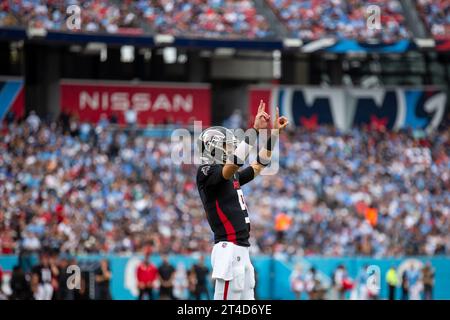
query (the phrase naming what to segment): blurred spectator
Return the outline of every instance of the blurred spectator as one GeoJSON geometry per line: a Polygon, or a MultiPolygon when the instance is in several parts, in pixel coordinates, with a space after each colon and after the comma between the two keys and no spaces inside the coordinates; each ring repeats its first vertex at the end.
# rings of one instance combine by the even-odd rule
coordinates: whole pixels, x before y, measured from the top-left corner
{"type": "Polygon", "coordinates": [[[340,300],[344,300],[346,294],[349,290],[353,288],[353,284],[352,281],[348,275],[347,271],[344,265],[342,264],[338,266],[333,275],[333,282],[335,291],[337,294],[337,299],[340,300]]]}
{"type": "Polygon", "coordinates": [[[40,125],[41,121],[39,117],[35,112],[36,111],[31,111],[29,115],[26,119],[27,124],[28,124],[33,132],[36,132],[38,129],[40,125]]]}
{"type": "Polygon", "coordinates": [[[39,239],[36,233],[25,231],[23,234],[22,246],[24,251],[31,254],[34,253],[38,252],[41,248],[41,244],[39,239]]]}
{"type": "Polygon", "coordinates": [[[33,267],[32,271],[31,282],[31,287],[33,294],[35,300],[52,300],[53,296],[54,289],[52,285],[53,274],[53,270],[50,264],[50,258],[48,252],[41,252],[39,256],[39,264],[33,267]]]}
{"type": "Polygon", "coordinates": [[[408,294],[409,300],[420,300],[421,292],[423,289],[422,280],[420,276],[420,273],[418,269],[414,264],[411,264],[409,268],[405,271],[407,275],[408,281],[408,290],[409,290],[408,294]]]}
{"type": "Polygon", "coordinates": [[[89,286],[89,277],[87,272],[82,272],[81,274],[80,289],[78,290],[74,290],[74,299],[77,300],[91,300],[89,286]]]}
{"type": "Polygon", "coordinates": [[[299,0],[295,1],[285,0],[266,0],[280,19],[284,23],[294,36],[298,37],[304,40],[317,40],[329,36],[337,38],[361,39],[366,41],[373,39],[384,42],[390,42],[409,37],[409,34],[405,26],[401,3],[397,0],[299,0]],[[381,28],[376,28],[372,29],[367,27],[367,8],[371,5],[376,5],[380,8],[381,24],[381,28]]]}
{"type": "Polygon", "coordinates": [[[178,264],[174,274],[173,281],[173,295],[175,299],[184,300],[188,299],[188,278],[186,270],[184,264],[182,262],[178,263],[178,264]]]}
{"type": "Polygon", "coordinates": [[[189,300],[196,299],[197,277],[196,279],[196,275],[195,272],[192,267],[188,272],[188,286],[189,296],[189,300]]]}
{"type": "Polygon", "coordinates": [[[51,279],[51,284],[53,289],[52,300],[56,300],[58,298],[59,294],[59,281],[58,281],[60,274],[61,271],[58,264],[58,258],[57,254],[53,253],[50,253],[48,257],[52,278],[51,279]]]}
{"type": "Polygon", "coordinates": [[[137,111],[131,108],[125,112],[125,120],[128,126],[133,127],[136,125],[137,121],[137,111]]]}
{"type": "Polygon", "coordinates": [[[309,271],[305,276],[305,288],[308,293],[309,299],[312,300],[321,300],[325,299],[326,289],[318,276],[316,268],[312,267],[309,271]]]}
{"type": "Polygon", "coordinates": [[[154,294],[153,290],[155,285],[155,281],[157,280],[158,276],[158,270],[154,264],[150,262],[150,257],[147,253],[144,258],[144,259],[139,265],[136,273],[138,285],[139,295],[138,299],[142,301],[147,293],[149,299],[152,300],[154,299],[154,294]]]}
{"type": "Polygon", "coordinates": [[[0,301],[3,301],[8,300],[8,296],[7,295],[3,290],[4,289],[0,288],[0,301]]]}
{"type": "Polygon", "coordinates": [[[396,288],[398,284],[398,279],[397,272],[394,266],[391,266],[386,274],[386,281],[388,285],[388,299],[391,300],[395,300],[396,298],[396,288]]]}
{"type": "Polygon", "coordinates": [[[96,287],[97,293],[97,298],[101,300],[110,300],[112,299],[110,291],[110,287],[111,273],[109,266],[108,260],[104,259],[103,258],[100,262],[100,266],[97,270],[95,276],[96,287]]]}
{"type": "MultiPolygon", "coordinates": [[[[4,292],[3,294],[3,271],[0,265],[0,296],[3,296],[4,292]]],[[[0,300],[2,300],[1,297],[0,300]]]]}
{"type": "Polygon", "coordinates": [[[68,271],[69,263],[69,258],[66,256],[61,256],[59,259],[58,267],[59,271],[59,274],[57,278],[58,288],[57,292],[56,293],[56,299],[59,300],[74,300],[74,290],[69,289],[68,284],[68,280],[71,275],[68,271]]]}
{"type": "Polygon", "coordinates": [[[403,271],[401,278],[402,278],[401,287],[401,300],[408,300],[409,298],[409,288],[410,286],[408,280],[408,276],[406,271],[403,271]]]}
{"type": "Polygon", "coordinates": [[[353,288],[350,299],[355,300],[357,299],[362,300],[367,300],[371,298],[370,292],[368,287],[367,284],[369,276],[368,271],[368,266],[364,265],[359,271],[355,279],[354,287],[353,288]]]}
{"type": "Polygon", "coordinates": [[[447,0],[418,0],[416,3],[417,9],[429,30],[432,36],[436,38],[450,38],[450,2],[447,0]]]}
{"type": "Polygon", "coordinates": [[[367,266],[366,267],[366,274],[368,274],[368,278],[365,284],[364,284],[367,290],[367,296],[366,294],[367,299],[374,300],[376,300],[380,298],[381,283],[381,275],[378,270],[372,268],[372,269],[367,266]]]}
{"type": "Polygon", "coordinates": [[[174,298],[173,291],[175,271],[174,267],[169,263],[168,257],[165,253],[162,257],[162,264],[159,266],[158,271],[160,282],[160,289],[159,296],[161,300],[166,300],[168,299],[173,300],[174,298]]]}
{"type": "Polygon", "coordinates": [[[425,266],[423,267],[422,272],[422,277],[424,289],[424,299],[427,300],[433,300],[433,291],[434,285],[435,271],[430,262],[427,262],[425,266]]]}
{"type": "Polygon", "coordinates": [[[275,230],[277,233],[277,239],[278,241],[282,241],[285,237],[285,233],[288,231],[291,226],[292,222],[292,218],[287,214],[283,212],[279,212],[275,217],[275,230]]]}
{"type": "Polygon", "coordinates": [[[305,289],[305,285],[304,276],[302,273],[302,268],[300,264],[297,264],[292,272],[290,276],[290,282],[291,288],[295,295],[295,299],[298,300],[301,298],[301,294],[305,289]]]}
{"type": "Polygon", "coordinates": [[[205,265],[204,261],[204,257],[205,256],[201,255],[198,260],[199,261],[192,266],[192,271],[194,272],[196,281],[195,284],[195,299],[197,300],[201,300],[203,295],[206,295],[207,300],[211,299],[210,298],[210,297],[207,285],[207,279],[209,272],[208,268],[205,265]]]}
{"type": "Polygon", "coordinates": [[[10,281],[10,285],[12,293],[9,299],[12,300],[31,300],[33,297],[31,289],[29,282],[26,277],[26,275],[22,269],[20,265],[15,265],[13,269],[10,281]]]}

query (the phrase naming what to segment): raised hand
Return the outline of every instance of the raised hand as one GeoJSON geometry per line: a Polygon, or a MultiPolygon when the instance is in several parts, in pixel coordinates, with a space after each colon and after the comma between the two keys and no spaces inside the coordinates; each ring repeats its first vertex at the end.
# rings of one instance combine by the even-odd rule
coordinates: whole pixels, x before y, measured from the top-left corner
{"type": "Polygon", "coordinates": [[[265,112],[265,103],[261,100],[259,105],[257,115],[256,115],[253,127],[257,130],[263,129],[267,129],[269,125],[270,116],[265,112]]]}
{"type": "Polygon", "coordinates": [[[279,109],[277,106],[276,111],[276,116],[274,121],[274,125],[273,128],[281,131],[282,130],[289,124],[289,122],[287,118],[283,116],[281,118],[279,115],[279,109]]]}

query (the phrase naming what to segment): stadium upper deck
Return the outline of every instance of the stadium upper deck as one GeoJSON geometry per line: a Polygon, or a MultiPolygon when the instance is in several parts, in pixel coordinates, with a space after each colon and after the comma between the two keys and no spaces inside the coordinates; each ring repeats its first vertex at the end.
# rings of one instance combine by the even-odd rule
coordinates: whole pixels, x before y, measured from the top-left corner
{"type": "Polygon", "coordinates": [[[414,36],[411,23],[423,23],[429,35],[439,39],[450,38],[450,2],[442,0],[421,0],[402,4],[397,0],[217,0],[201,0],[177,1],[159,0],[155,1],[143,0],[134,1],[90,0],[85,1],[65,0],[30,0],[24,1],[0,0],[0,27],[30,27],[54,30],[69,31],[66,22],[68,15],[65,10],[72,4],[79,5],[81,9],[81,30],[87,32],[103,32],[115,34],[168,34],[178,36],[208,38],[238,38],[253,39],[284,38],[278,30],[286,30],[286,35],[306,41],[316,40],[328,36],[340,39],[373,40],[389,43],[414,36]],[[380,10],[381,29],[369,29],[366,24],[368,16],[367,8],[375,4],[380,10]],[[421,19],[417,21],[406,21],[407,11],[417,11],[421,19]],[[280,24],[280,28],[276,28],[274,24],[280,24]]]}

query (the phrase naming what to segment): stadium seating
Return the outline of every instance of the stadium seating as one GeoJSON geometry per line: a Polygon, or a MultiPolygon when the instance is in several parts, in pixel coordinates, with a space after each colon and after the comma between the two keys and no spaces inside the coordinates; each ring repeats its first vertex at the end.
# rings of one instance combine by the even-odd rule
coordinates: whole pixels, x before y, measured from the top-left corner
{"type": "Polygon", "coordinates": [[[115,33],[120,32],[122,28],[138,27],[135,14],[127,10],[129,1],[123,1],[120,7],[113,2],[106,0],[92,0],[84,1],[54,0],[46,1],[38,0],[14,1],[2,0],[0,3],[2,13],[0,16],[0,25],[11,26],[18,25],[37,28],[44,28],[48,30],[68,30],[66,23],[67,14],[66,9],[72,4],[78,4],[81,9],[81,25],[82,31],[89,32],[102,32],[115,33]]]}
{"type": "MultiPolygon", "coordinates": [[[[85,1],[55,0],[46,1],[38,0],[16,1],[0,0],[0,26],[24,26],[67,31],[66,18],[66,8],[71,4],[77,4],[81,6],[82,30],[87,32],[130,33],[137,34],[147,32],[168,34],[179,36],[210,38],[248,38],[246,39],[277,37],[276,28],[269,25],[264,15],[257,11],[254,0],[193,0],[187,1],[151,0],[123,1],[119,4],[110,0],[89,0],[85,1]]],[[[408,38],[412,35],[406,26],[402,7],[399,0],[265,0],[265,5],[274,12],[280,22],[285,25],[291,36],[307,41],[320,39],[324,37],[334,37],[340,39],[375,40],[387,43],[408,38]],[[367,28],[367,8],[371,5],[377,5],[381,10],[381,29],[367,28]]],[[[430,33],[437,38],[450,38],[450,3],[444,0],[419,0],[416,7],[430,33]]]]}
{"type": "Polygon", "coordinates": [[[445,0],[418,0],[417,3],[417,9],[421,15],[431,34],[436,38],[445,38],[450,39],[450,2],[445,0]]]}
{"type": "Polygon", "coordinates": [[[344,35],[349,38],[367,39],[374,38],[386,42],[392,42],[409,37],[409,33],[406,28],[402,8],[400,2],[397,0],[347,0],[349,14],[349,18],[351,27],[347,34],[344,30],[344,35]],[[366,8],[371,5],[376,5],[381,9],[380,15],[381,29],[373,29],[367,28],[367,17],[366,8]]]}
{"type": "Polygon", "coordinates": [[[146,23],[149,28],[158,33],[199,37],[252,38],[261,38],[273,35],[265,18],[256,12],[253,0],[218,0],[170,1],[165,0],[151,1],[147,0],[131,1],[123,1],[120,7],[114,1],[102,0],[76,1],[42,1],[38,0],[13,2],[5,0],[1,0],[0,26],[13,26],[17,25],[55,30],[67,30],[65,9],[71,4],[77,4],[81,5],[82,30],[92,32],[125,33],[131,28],[142,31],[140,21],[146,23]]]}
{"type": "Polygon", "coordinates": [[[386,42],[391,42],[408,37],[408,32],[404,24],[404,17],[400,14],[402,10],[399,1],[395,0],[297,0],[266,0],[269,5],[294,36],[306,40],[317,40],[327,36],[339,38],[362,39],[368,39],[372,38],[386,42]],[[378,5],[381,10],[381,22],[383,26],[382,30],[368,29],[366,23],[367,19],[366,8],[373,4],[378,5]]]}
{"type": "Polygon", "coordinates": [[[155,1],[143,0],[139,0],[134,5],[138,11],[155,30],[160,33],[169,34],[180,36],[209,37],[225,37],[262,38],[271,35],[268,24],[263,16],[257,13],[253,1],[249,0],[198,0],[188,1],[178,0],[174,1],[162,0],[155,1]]]}
{"type": "MultiPolygon", "coordinates": [[[[170,157],[172,147],[169,140],[144,137],[110,129],[105,119],[95,127],[72,120],[63,126],[44,125],[36,115],[30,115],[25,123],[1,127],[0,143],[0,252],[7,253],[17,252],[19,245],[31,252],[44,248],[71,253],[107,252],[116,253],[137,252],[152,243],[155,251],[177,253],[210,252],[212,240],[195,184],[196,165],[175,166],[170,157]],[[22,230],[22,237],[17,237],[17,230],[22,230]]],[[[327,256],[371,255],[377,256],[450,254],[450,193],[449,189],[450,141],[449,132],[438,132],[423,140],[415,140],[410,133],[382,132],[356,129],[345,135],[323,126],[314,132],[301,129],[282,137],[280,162],[281,170],[277,176],[260,177],[257,182],[243,187],[250,212],[254,250],[263,253],[281,252],[285,254],[319,254],[327,256]],[[417,161],[408,156],[414,146],[430,149],[417,161]],[[280,216],[286,216],[290,222],[285,228],[274,229],[280,216]]]]}

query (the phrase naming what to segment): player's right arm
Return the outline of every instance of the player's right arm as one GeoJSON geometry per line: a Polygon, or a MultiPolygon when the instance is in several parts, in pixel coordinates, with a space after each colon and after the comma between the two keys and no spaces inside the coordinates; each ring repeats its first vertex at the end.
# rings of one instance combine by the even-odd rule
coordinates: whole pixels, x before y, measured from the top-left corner
{"type": "Polygon", "coordinates": [[[224,165],[221,173],[223,178],[226,180],[228,180],[232,178],[234,174],[238,171],[240,167],[237,165],[230,163],[228,163],[224,165]]]}

